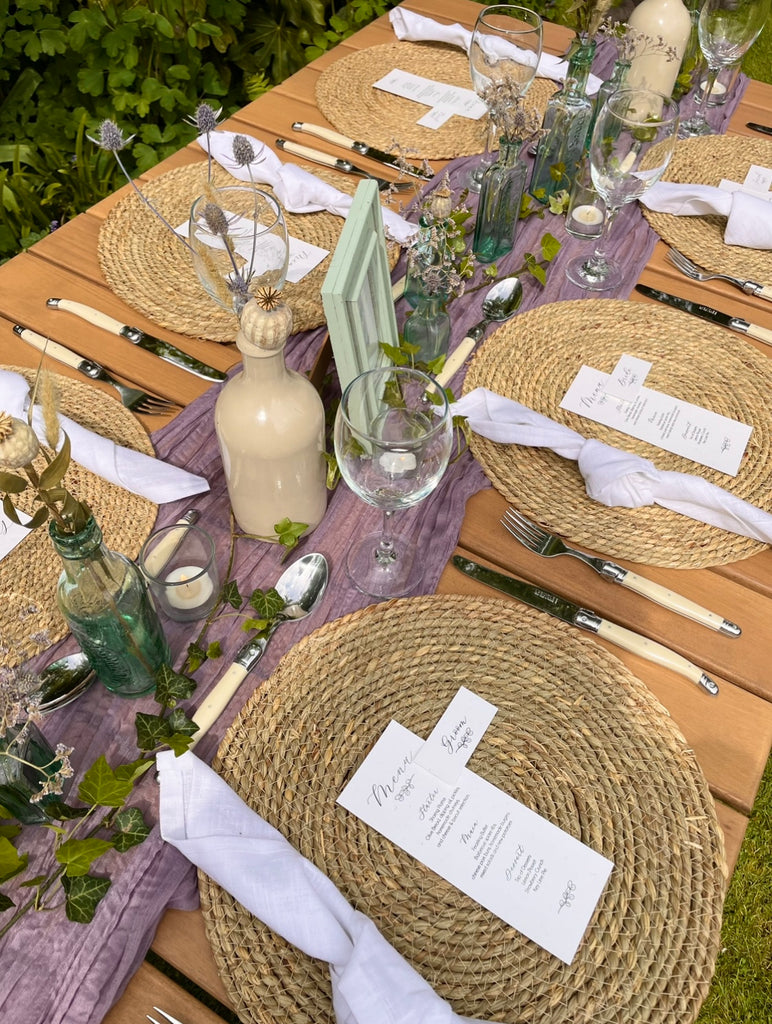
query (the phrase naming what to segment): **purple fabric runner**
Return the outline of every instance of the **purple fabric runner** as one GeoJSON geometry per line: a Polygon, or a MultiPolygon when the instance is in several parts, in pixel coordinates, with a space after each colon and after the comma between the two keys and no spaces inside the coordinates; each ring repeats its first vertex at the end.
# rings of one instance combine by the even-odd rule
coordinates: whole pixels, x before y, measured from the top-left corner
{"type": "MultiPolygon", "coordinates": [[[[108,872],[114,882],[90,926],[69,924],[61,910],[53,914],[29,913],[0,943],[0,1007],[2,1019],[22,1024],[97,1024],[117,999],[144,957],[166,908],[193,909],[198,901],[195,869],[173,848],[162,843],[156,827],[143,845],[123,855],[108,854],[96,873],[108,872]]],[[[316,613],[303,622],[279,629],[262,662],[246,680],[220,720],[196,748],[200,757],[210,761],[224,733],[252,692],[267,678],[285,652],[304,635],[328,621],[372,603],[353,588],[345,574],[344,557],[350,538],[378,525],[380,513],[368,507],[341,483],[330,499],[326,518],[296,553],[320,549],[328,559],[332,571],[328,593],[316,613]]],[[[196,505],[201,511],[201,523],[216,539],[220,568],[225,570],[229,531],[229,505],[211,417],[219,386],[215,386],[152,437],[158,456],[208,478],[211,493],[160,508],[157,526],[173,522],[187,506],[196,505]]],[[[74,745],[76,767],[87,766],[103,752],[112,764],[135,757],[134,716],[138,710],[155,711],[152,699],[118,700],[97,682],[81,699],[47,719],[42,729],[50,739],[74,745]]],[[[437,491],[417,507],[396,517],[396,530],[414,533],[427,571],[419,593],[431,593],[456,544],[468,497],[489,484],[468,452],[450,466],[437,491]]],[[[575,240],[563,229],[563,218],[548,214],[521,222],[514,254],[499,262],[500,275],[520,265],[524,251],[539,253],[538,240],[548,230],[565,246],[550,269],[545,289],[529,276],[524,281],[523,311],[548,302],[587,297],[586,293],[566,281],[562,268],[574,254],[591,251],[591,243],[575,240]]],[[[624,260],[628,270],[624,290],[613,297],[627,297],[658,240],[634,203],[619,214],[613,236],[624,241],[624,260]]],[[[280,550],[271,544],[239,540],[234,573],[243,594],[272,585],[282,571],[280,550]]],[[[207,637],[222,642],[223,658],[206,664],[195,674],[199,686],[190,705],[196,706],[245,640],[230,618],[220,618],[207,637]]],[[[450,306],[454,346],[480,317],[484,291],[469,291],[450,306]]],[[[311,367],[325,332],[321,330],[293,338],[287,349],[287,364],[304,372],[311,367]]],[[[154,827],[158,822],[154,779],[146,777],[132,798],[154,827]]],[[[195,634],[194,626],[168,622],[167,634],[178,666],[195,634]]],[[[742,75],[731,102],[710,112],[711,124],[723,131],[748,82],[742,75]]],[[[593,69],[600,76],[608,73],[615,54],[612,45],[601,44],[593,69]]],[[[463,158],[450,165],[452,184],[458,189],[477,158],[463,158]]],[[[48,839],[31,855],[31,871],[44,870],[48,839]]],[[[38,660],[39,665],[76,648],[69,639],[38,660]]],[[[408,308],[402,299],[396,308],[400,328],[408,308]]],[[[682,115],[690,113],[692,101],[682,101],[682,115]]],[[[395,271],[394,280],[403,273],[404,257],[395,271]]],[[[460,395],[462,373],[452,382],[460,395]]]]}

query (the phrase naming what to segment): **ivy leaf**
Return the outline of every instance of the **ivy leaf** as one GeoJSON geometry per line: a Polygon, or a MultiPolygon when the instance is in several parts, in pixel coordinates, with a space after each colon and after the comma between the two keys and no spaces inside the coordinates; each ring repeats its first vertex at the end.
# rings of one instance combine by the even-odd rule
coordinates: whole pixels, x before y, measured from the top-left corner
{"type": "Polygon", "coordinates": [[[157,703],[165,707],[173,708],[179,701],[189,699],[196,687],[196,682],[184,675],[176,672],[168,665],[163,665],[156,674],[156,684],[155,699],[157,703]]]}
{"type": "Polygon", "coordinates": [[[92,921],[98,905],[109,889],[111,884],[110,880],[106,878],[98,878],[88,875],[76,877],[62,877],[62,884],[66,896],[65,907],[68,920],[78,923],[88,924],[92,921]]]}
{"type": "Polygon", "coordinates": [[[137,713],[135,720],[138,747],[145,751],[150,751],[166,743],[170,733],[166,720],[161,716],[144,713],[137,713]]]}
{"type": "Polygon", "coordinates": [[[391,362],[398,366],[405,366],[409,361],[409,357],[404,348],[381,342],[379,347],[391,362]]]}
{"type": "Polygon", "coordinates": [[[327,464],[326,479],[326,488],[329,490],[334,490],[340,478],[340,469],[334,452],[330,453],[325,451],[323,454],[327,464]]]}
{"type": "Polygon", "coordinates": [[[133,784],[155,764],[155,758],[141,757],[132,762],[121,764],[115,767],[115,777],[120,780],[130,782],[133,784]]]}
{"type": "Polygon", "coordinates": [[[166,720],[170,730],[174,733],[179,733],[188,736],[192,736],[197,732],[199,727],[188,717],[182,709],[177,708],[170,714],[166,720]]]}
{"type": "Polygon", "coordinates": [[[562,247],[561,242],[550,233],[548,231],[541,239],[541,246],[542,256],[547,262],[551,262],[560,251],[562,247]]]}
{"type": "Polygon", "coordinates": [[[239,591],[236,581],[230,580],[223,588],[221,595],[221,602],[229,604],[236,610],[240,609],[243,603],[243,599],[239,591]]]}
{"type": "Polygon", "coordinates": [[[194,642],[188,645],[185,666],[189,672],[194,673],[207,659],[207,652],[202,649],[198,644],[194,642]]]}
{"type": "Polygon", "coordinates": [[[16,848],[7,837],[2,836],[0,839],[0,884],[22,872],[26,868],[28,861],[28,853],[20,854],[16,848]]]}
{"type": "Polygon", "coordinates": [[[285,553],[297,546],[300,538],[308,527],[307,523],[294,522],[286,517],[273,526],[278,537],[279,543],[286,549],[285,553]]]}
{"type": "Polygon", "coordinates": [[[15,903],[4,893],[0,892],[0,913],[16,905],[15,903]]]}
{"type": "Polygon", "coordinates": [[[77,877],[86,875],[93,862],[114,846],[110,841],[93,837],[83,839],[69,838],[56,851],[55,855],[58,862],[66,867],[66,876],[77,877]]]}
{"type": "Polygon", "coordinates": [[[8,825],[0,825],[0,837],[5,837],[10,840],[20,833],[22,830],[20,825],[12,824],[8,825]]]}
{"type": "Polygon", "coordinates": [[[221,641],[213,641],[208,646],[206,652],[206,657],[213,660],[222,657],[221,641]]]}
{"type": "Polygon", "coordinates": [[[78,788],[78,796],[86,805],[97,806],[121,807],[133,786],[133,779],[122,779],[118,777],[106,760],[103,754],[99,756],[85,774],[78,788]]]}
{"type": "Polygon", "coordinates": [[[73,807],[60,800],[54,800],[48,799],[43,809],[49,818],[62,821],[67,820],[71,820],[85,816],[88,812],[88,807],[79,808],[73,807]]]}
{"type": "Polygon", "coordinates": [[[144,841],[150,833],[151,829],[144,821],[141,811],[135,807],[122,809],[116,816],[114,822],[114,834],[113,843],[114,847],[119,853],[123,853],[144,841]]]}
{"type": "Polygon", "coordinates": [[[285,605],[285,601],[274,587],[264,591],[257,589],[252,593],[249,602],[250,606],[256,611],[261,618],[268,620],[272,619],[284,609],[285,605]]]}
{"type": "Polygon", "coordinates": [[[270,620],[266,619],[258,619],[250,617],[244,620],[241,627],[242,631],[247,632],[253,631],[263,632],[269,624],[270,620]]]}
{"type": "Polygon", "coordinates": [[[182,733],[176,732],[168,736],[166,740],[166,745],[174,752],[175,756],[179,756],[187,751],[190,747],[192,740],[190,736],[182,733]]]}

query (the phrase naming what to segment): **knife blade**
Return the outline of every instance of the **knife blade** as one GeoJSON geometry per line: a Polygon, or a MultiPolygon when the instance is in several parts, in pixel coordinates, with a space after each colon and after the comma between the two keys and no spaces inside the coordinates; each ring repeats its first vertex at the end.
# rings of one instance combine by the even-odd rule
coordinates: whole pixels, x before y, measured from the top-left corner
{"type": "Polygon", "coordinates": [[[682,311],[699,317],[710,322],[730,329],[760,341],[765,344],[772,345],[772,330],[759,326],[739,317],[729,315],[706,305],[698,303],[640,284],[636,286],[636,291],[648,297],[682,311]]]}
{"type": "Polygon", "coordinates": [[[718,685],[703,670],[674,651],[648,638],[601,617],[595,613],[547,590],[506,575],[459,556],[453,556],[453,565],[467,576],[517,599],[564,622],[595,634],[602,638],[651,662],[674,671],[696,684],[713,697],[719,693],[718,685]]]}
{"type": "Polygon", "coordinates": [[[746,127],[758,132],[769,135],[772,135],[772,127],[767,126],[751,122],[746,123],[746,127]]]}
{"type": "Polygon", "coordinates": [[[138,328],[122,324],[116,319],[88,305],[71,300],[58,298],[48,298],[47,307],[70,312],[92,324],[123,338],[166,361],[182,368],[204,379],[220,382],[225,380],[227,375],[190,355],[172,344],[148,334],[138,328]]]}
{"type": "Polygon", "coordinates": [[[387,152],[348,137],[325,127],[303,122],[294,122],[292,126],[293,130],[310,134],[336,145],[377,161],[409,175],[425,180],[431,180],[434,176],[434,172],[430,167],[424,168],[403,162],[397,154],[387,152]]]}

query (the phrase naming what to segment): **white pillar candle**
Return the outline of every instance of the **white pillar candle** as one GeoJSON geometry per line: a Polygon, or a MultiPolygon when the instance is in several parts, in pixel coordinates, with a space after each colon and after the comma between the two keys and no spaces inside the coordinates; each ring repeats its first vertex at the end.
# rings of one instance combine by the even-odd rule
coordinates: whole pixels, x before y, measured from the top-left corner
{"type": "Polygon", "coordinates": [[[165,578],[165,583],[170,585],[165,592],[167,603],[172,607],[183,609],[192,609],[197,608],[206,603],[211,596],[214,588],[212,579],[200,566],[190,565],[177,568],[168,574],[165,578]]]}
{"type": "Polygon", "coordinates": [[[604,217],[602,212],[597,208],[588,204],[577,206],[572,212],[572,218],[578,222],[588,226],[593,226],[602,223],[604,217]]]}
{"type": "Polygon", "coordinates": [[[403,451],[386,451],[379,458],[380,467],[386,472],[392,475],[400,475],[415,470],[417,464],[415,456],[412,453],[403,451]]]}

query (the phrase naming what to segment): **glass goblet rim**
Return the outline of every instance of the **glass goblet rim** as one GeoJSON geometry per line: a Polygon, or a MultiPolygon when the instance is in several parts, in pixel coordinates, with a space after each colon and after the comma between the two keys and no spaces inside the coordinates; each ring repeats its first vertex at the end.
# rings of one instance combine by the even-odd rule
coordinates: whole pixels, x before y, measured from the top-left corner
{"type": "Polygon", "coordinates": [[[475,25],[475,29],[482,25],[495,30],[503,30],[514,33],[521,32],[525,34],[530,34],[537,29],[543,32],[543,18],[535,11],[522,5],[497,4],[487,6],[478,14],[475,25]],[[525,27],[521,29],[509,29],[504,19],[510,19],[514,21],[521,21],[525,27]],[[499,23],[494,23],[487,19],[496,16],[503,20],[499,23]],[[518,17],[520,13],[528,16],[523,18],[518,17]]]}
{"type": "MultiPolygon", "coordinates": [[[[396,375],[409,378],[418,384],[425,382],[424,391],[432,389],[432,393],[441,397],[441,405],[430,405],[428,411],[436,413],[436,421],[433,427],[415,441],[415,445],[424,445],[427,441],[446,429],[450,421],[450,406],[444,389],[427,373],[413,368],[389,365],[368,369],[352,380],[344,390],[337,413],[345,423],[348,429],[354,434],[377,442],[384,447],[388,447],[389,442],[366,434],[361,427],[354,423],[347,412],[348,403],[357,385],[361,385],[364,379],[373,380],[378,376],[396,375]]],[[[393,445],[406,449],[410,444],[409,440],[403,439],[393,445]]]]}

